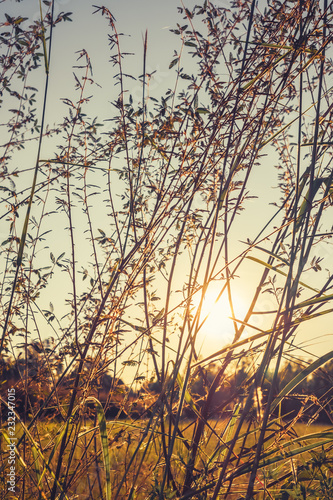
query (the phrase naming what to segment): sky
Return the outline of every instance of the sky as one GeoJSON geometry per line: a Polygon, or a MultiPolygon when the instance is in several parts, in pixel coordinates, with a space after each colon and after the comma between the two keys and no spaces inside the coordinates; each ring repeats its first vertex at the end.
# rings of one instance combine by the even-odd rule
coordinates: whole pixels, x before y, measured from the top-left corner
{"type": "MultiPolygon", "coordinates": [[[[95,97],[87,107],[88,112],[102,121],[112,116],[113,109],[110,103],[117,96],[118,90],[114,85],[114,70],[111,64],[106,63],[110,56],[107,37],[108,29],[106,20],[99,14],[92,15],[95,9],[89,0],[55,0],[55,15],[61,12],[72,12],[73,23],[60,23],[54,31],[51,65],[49,96],[47,107],[47,122],[51,124],[61,120],[67,109],[60,99],[73,93],[73,67],[76,63],[77,55],[83,48],[87,49],[92,62],[93,78],[101,87],[94,86],[92,92],[95,97]]],[[[169,31],[181,18],[177,12],[180,1],[146,0],[105,1],[105,5],[115,17],[118,32],[125,33],[121,42],[123,51],[135,53],[126,59],[125,64],[131,74],[138,76],[142,73],[143,43],[146,29],[148,33],[147,72],[154,73],[150,83],[150,94],[158,97],[174,85],[175,72],[169,69],[174,49],[179,50],[179,39],[169,31]]],[[[259,168],[259,174],[249,184],[253,194],[261,198],[249,201],[242,221],[243,227],[239,225],[235,239],[235,253],[244,250],[244,245],[241,241],[256,236],[257,228],[263,226],[264,221],[268,221],[276,209],[268,203],[278,199],[278,193],[275,187],[277,183],[277,173],[268,168],[272,162],[272,158],[264,157],[259,168]]],[[[320,355],[328,349],[332,342],[332,330],[326,317],[312,321],[310,329],[304,325],[301,329],[305,344],[311,343],[311,354],[320,355]],[[330,335],[313,343],[314,334],[319,337],[321,333],[330,335]]],[[[11,15],[27,15],[34,19],[39,19],[39,1],[25,0],[19,3],[7,0],[1,6],[11,15]]],[[[238,291],[240,314],[242,314],[242,302],[247,300],[261,271],[254,262],[247,264],[247,277],[238,291]]],[[[206,342],[206,335],[204,330],[199,341],[202,345],[202,354],[208,356],[216,347],[220,332],[213,335],[210,342],[206,342]]],[[[329,268],[333,262],[333,249],[323,244],[319,251],[329,268]]],[[[60,308],[63,297],[60,292],[61,284],[54,283],[53,288],[56,292],[56,297],[52,299],[56,308],[60,308]]],[[[141,86],[134,80],[129,90],[135,100],[141,99],[141,86]]],[[[262,299],[258,307],[262,310],[271,310],[273,303],[267,293],[262,299]]],[[[33,167],[35,158],[33,146],[31,146],[30,157],[19,155],[20,161],[33,167]]],[[[36,86],[43,86],[44,74],[42,68],[36,76],[36,86]]],[[[263,320],[256,317],[253,321],[259,329],[270,326],[263,320]]],[[[64,245],[57,236],[53,243],[61,251],[64,245]]],[[[48,157],[50,148],[45,141],[42,157],[48,157]]],[[[191,7],[198,2],[184,0],[185,6],[191,7]]],[[[215,4],[224,6],[229,3],[224,0],[215,4]]],[[[313,275],[313,283],[316,287],[317,276],[313,275]]],[[[30,173],[25,178],[28,185],[30,173]]]]}

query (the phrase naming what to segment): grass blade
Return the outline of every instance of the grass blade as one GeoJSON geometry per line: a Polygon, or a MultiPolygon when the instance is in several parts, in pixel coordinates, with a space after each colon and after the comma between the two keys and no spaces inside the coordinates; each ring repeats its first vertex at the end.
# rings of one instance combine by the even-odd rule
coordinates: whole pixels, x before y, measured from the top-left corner
{"type": "Polygon", "coordinates": [[[111,485],[110,464],[110,460],[108,443],[108,439],[106,421],[105,414],[103,408],[101,404],[97,399],[93,397],[89,397],[85,402],[93,402],[95,406],[97,414],[97,418],[99,427],[102,449],[103,460],[105,469],[106,481],[106,499],[111,500],[111,485]]]}
{"type": "Polygon", "coordinates": [[[304,369],[286,385],[273,402],[271,408],[272,412],[286,395],[287,395],[295,388],[309,375],[314,372],[314,371],[325,363],[333,358],[333,351],[329,351],[331,352],[327,353],[319,358],[304,369]]]}

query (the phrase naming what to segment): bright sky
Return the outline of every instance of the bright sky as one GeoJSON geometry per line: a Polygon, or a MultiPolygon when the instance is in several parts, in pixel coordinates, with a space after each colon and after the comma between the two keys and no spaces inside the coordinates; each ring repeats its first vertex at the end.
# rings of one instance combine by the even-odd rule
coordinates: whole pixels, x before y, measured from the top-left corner
{"type": "MultiPolygon", "coordinates": [[[[92,116],[97,116],[101,121],[113,114],[113,108],[110,103],[116,96],[119,90],[114,88],[114,69],[111,64],[107,64],[110,55],[107,38],[108,28],[106,20],[99,14],[92,15],[94,8],[89,0],[55,0],[55,15],[62,11],[72,13],[73,23],[60,23],[54,31],[49,98],[47,109],[47,121],[51,124],[61,120],[67,110],[60,98],[74,96],[72,66],[76,64],[76,52],[86,48],[92,61],[94,79],[102,88],[93,87],[91,92],[95,97],[87,107],[87,111],[92,116]]],[[[150,94],[158,98],[168,87],[173,88],[175,72],[168,69],[175,49],[179,50],[179,39],[168,30],[183,20],[177,13],[178,0],[113,0],[105,3],[115,18],[118,31],[132,35],[121,38],[124,52],[136,52],[125,60],[125,72],[138,76],[142,73],[143,39],[145,30],[148,29],[148,54],[147,73],[155,72],[150,84],[150,94]]],[[[269,220],[275,209],[267,203],[280,196],[273,188],[277,181],[277,173],[269,167],[273,160],[265,157],[258,168],[259,174],[249,184],[253,194],[260,196],[260,200],[251,200],[247,205],[246,213],[242,215],[242,225],[238,225],[235,237],[235,255],[246,248],[240,241],[255,237],[258,230],[269,220]]],[[[332,334],[327,317],[311,321],[311,329],[304,325],[301,329],[305,342],[311,342],[310,350],[315,356],[327,351],[332,342],[332,336],[313,341],[314,337],[318,337],[322,334],[332,334]]],[[[253,291],[262,269],[252,262],[247,265],[247,276],[239,290],[239,310],[242,315],[243,303],[253,291]]],[[[37,0],[19,3],[8,0],[1,5],[11,15],[28,15],[35,19],[39,18],[39,4],[37,0]]],[[[214,352],[219,341],[219,331],[215,331],[210,342],[205,342],[206,337],[204,332],[200,341],[203,345],[202,354],[206,356],[214,352]]],[[[320,254],[325,257],[325,267],[332,267],[332,248],[322,244],[320,254]]],[[[269,310],[274,309],[274,303],[267,293],[259,304],[258,309],[269,310]]],[[[141,100],[141,86],[133,81],[132,86],[129,90],[134,99],[141,100]]],[[[36,86],[43,88],[44,72],[42,67],[39,72],[40,82],[36,82],[36,86]]],[[[265,328],[271,326],[256,318],[258,328],[265,328]]],[[[41,157],[47,158],[49,153],[46,141],[41,157]]],[[[59,308],[62,298],[60,293],[57,299],[52,300],[59,308]]],[[[186,0],[184,5],[191,7],[198,2],[186,0]]],[[[59,254],[63,244],[58,239],[52,243],[59,246],[59,254]]],[[[316,286],[316,276],[313,272],[311,285],[316,286]]],[[[34,165],[34,156],[32,147],[30,167],[34,165]]],[[[232,325],[225,323],[224,328],[232,328],[232,325]]],[[[221,1],[220,5],[227,5],[226,1],[221,1]]],[[[265,254],[260,257],[265,261],[265,254]]]]}

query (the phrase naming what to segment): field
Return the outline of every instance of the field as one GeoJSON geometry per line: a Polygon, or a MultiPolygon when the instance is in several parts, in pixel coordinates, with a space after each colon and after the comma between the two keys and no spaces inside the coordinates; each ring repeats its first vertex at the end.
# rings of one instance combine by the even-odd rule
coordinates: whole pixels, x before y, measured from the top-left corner
{"type": "MultiPolygon", "coordinates": [[[[104,436],[99,426],[95,426],[91,419],[86,418],[81,422],[71,422],[68,437],[68,445],[71,450],[71,465],[67,472],[67,493],[63,498],[79,498],[83,500],[103,498],[106,487],[105,457],[101,445],[107,433],[109,478],[112,498],[124,499],[129,498],[141,500],[160,498],[160,487],[165,471],[161,434],[156,423],[143,420],[133,421],[107,421],[104,436]]],[[[261,464],[256,475],[256,499],[311,498],[330,499],[333,491],[332,447],[321,446],[311,447],[320,440],[332,434],[333,428],[320,424],[287,423],[278,418],[268,429],[263,453],[268,465],[261,464]],[[313,448],[306,452],[306,447],[313,448]]],[[[216,480],[216,472],[221,466],[232,436],[229,419],[221,420],[212,420],[207,423],[207,430],[200,443],[194,482],[195,491],[182,494],[179,498],[211,498],[211,492],[216,480]]],[[[34,453],[33,457],[25,456],[33,464],[30,471],[20,465],[18,474],[25,472],[26,490],[34,493],[24,495],[27,500],[34,499],[36,488],[40,489],[41,498],[46,498],[40,485],[53,481],[49,471],[57,462],[59,440],[65,426],[54,422],[38,423],[34,438],[40,444],[45,462],[34,453]],[[39,478],[40,488],[36,485],[39,478]]],[[[239,499],[245,494],[251,468],[246,467],[251,463],[259,432],[254,423],[247,422],[242,429],[227,470],[218,498],[239,499]],[[241,449],[244,436],[252,436],[247,441],[247,450],[241,449]],[[228,485],[230,476],[234,478],[232,486],[228,485]]],[[[173,485],[180,485],[184,483],[189,446],[195,422],[189,420],[181,422],[170,462],[173,485]]],[[[177,498],[171,488],[165,491],[163,498],[177,498]]],[[[169,436],[169,423],[165,420],[165,433],[169,436]]],[[[63,463],[68,462],[69,456],[62,456],[63,463]]]]}

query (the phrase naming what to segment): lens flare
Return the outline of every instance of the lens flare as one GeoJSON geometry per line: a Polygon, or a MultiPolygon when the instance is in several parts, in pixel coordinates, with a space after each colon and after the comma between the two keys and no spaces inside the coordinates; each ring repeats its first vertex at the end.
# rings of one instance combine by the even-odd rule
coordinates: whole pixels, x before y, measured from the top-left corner
{"type": "MultiPolygon", "coordinates": [[[[226,290],[223,294],[217,301],[222,286],[214,283],[209,285],[202,301],[199,324],[202,324],[197,337],[198,340],[213,340],[217,345],[226,344],[233,340],[235,333],[234,321],[232,319],[232,313],[226,290]]],[[[243,321],[246,311],[245,306],[239,294],[232,293],[232,303],[234,311],[234,317],[243,321]]],[[[193,317],[198,314],[201,298],[201,294],[199,291],[193,298],[192,302],[193,306],[193,317]]],[[[235,324],[239,327],[239,323],[235,324]]]]}

